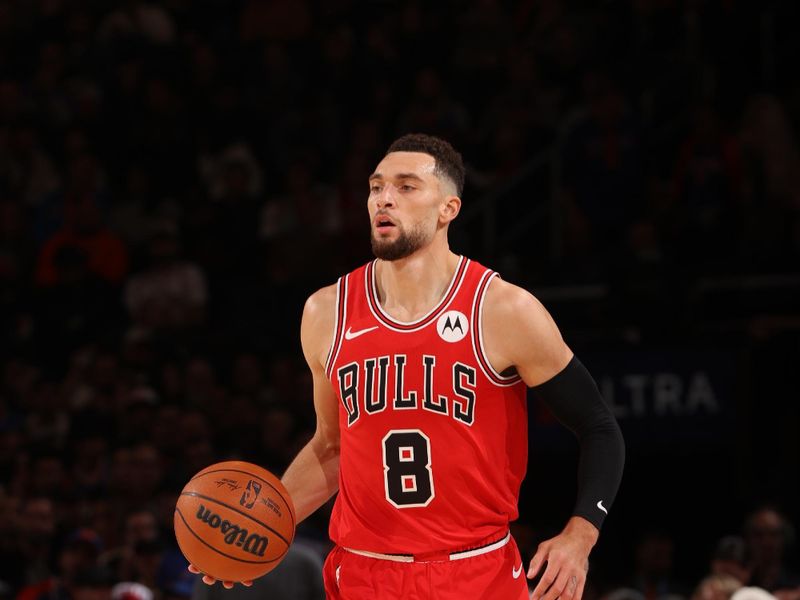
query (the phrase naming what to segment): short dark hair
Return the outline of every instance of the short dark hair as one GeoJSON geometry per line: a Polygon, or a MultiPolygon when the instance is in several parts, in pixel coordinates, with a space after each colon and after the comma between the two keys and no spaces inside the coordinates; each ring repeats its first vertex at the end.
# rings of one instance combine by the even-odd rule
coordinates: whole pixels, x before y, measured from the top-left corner
{"type": "Polygon", "coordinates": [[[456,188],[457,195],[462,195],[465,179],[465,168],[461,154],[453,148],[451,144],[440,138],[422,133],[410,133],[396,139],[389,147],[386,154],[394,152],[420,152],[432,156],[435,160],[435,167],[434,171],[438,176],[447,178],[452,181],[456,188]]]}

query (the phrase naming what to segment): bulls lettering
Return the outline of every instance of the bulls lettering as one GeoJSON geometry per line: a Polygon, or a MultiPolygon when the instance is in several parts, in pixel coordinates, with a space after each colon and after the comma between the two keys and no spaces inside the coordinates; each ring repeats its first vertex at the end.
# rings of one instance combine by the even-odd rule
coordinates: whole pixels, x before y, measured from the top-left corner
{"type": "Polygon", "coordinates": [[[421,409],[452,418],[468,426],[474,424],[476,399],[477,373],[474,367],[458,362],[452,365],[437,365],[437,357],[424,354],[419,365],[407,365],[407,355],[399,355],[365,359],[363,364],[352,362],[337,369],[337,378],[341,401],[347,415],[347,427],[354,425],[362,413],[368,415],[375,414],[389,407],[395,410],[408,410],[421,409]],[[420,369],[422,377],[422,389],[407,389],[407,367],[420,369]],[[394,397],[389,401],[388,389],[394,376],[394,397]]]}

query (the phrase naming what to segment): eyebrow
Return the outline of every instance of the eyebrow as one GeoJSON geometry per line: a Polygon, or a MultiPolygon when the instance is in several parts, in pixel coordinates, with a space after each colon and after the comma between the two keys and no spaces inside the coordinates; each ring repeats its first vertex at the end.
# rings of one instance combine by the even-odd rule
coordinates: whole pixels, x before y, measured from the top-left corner
{"type": "MultiPolygon", "coordinates": [[[[413,173],[398,173],[392,178],[397,179],[409,179],[418,181],[424,183],[423,179],[417,175],[413,173]]],[[[381,173],[375,172],[368,179],[369,181],[376,180],[381,180],[385,179],[381,173]]]]}

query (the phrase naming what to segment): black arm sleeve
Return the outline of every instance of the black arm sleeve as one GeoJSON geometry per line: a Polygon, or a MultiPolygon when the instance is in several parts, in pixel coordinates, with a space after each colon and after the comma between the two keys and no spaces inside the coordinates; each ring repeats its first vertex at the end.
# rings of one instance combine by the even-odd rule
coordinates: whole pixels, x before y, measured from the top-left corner
{"type": "Polygon", "coordinates": [[[573,357],[567,366],[550,380],[532,388],[533,393],[546,404],[558,420],[575,434],[580,445],[577,494],[573,515],[581,516],[600,528],[615,498],[621,481],[625,457],[625,445],[619,425],[609,407],[603,399],[593,378],[577,357],[573,357]]]}

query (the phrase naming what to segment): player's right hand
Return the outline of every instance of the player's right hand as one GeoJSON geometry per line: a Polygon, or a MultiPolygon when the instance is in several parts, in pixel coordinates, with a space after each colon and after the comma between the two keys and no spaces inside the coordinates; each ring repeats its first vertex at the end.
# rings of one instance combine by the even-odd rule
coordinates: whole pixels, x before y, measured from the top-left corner
{"type": "MultiPolygon", "coordinates": [[[[191,564],[187,567],[189,571],[194,574],[202,575],[202,581],[208,585],[212,585],[218,580],[212,576],[202,573],[195,565],[191,564]]],[[[223,580],[221,582],[223,586],[227,589],[231,589],[236,582],[223,580]]],[[[239,583],[247,587],[252,586],[253,580],[246,580],[239,583]]]]}

